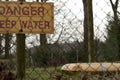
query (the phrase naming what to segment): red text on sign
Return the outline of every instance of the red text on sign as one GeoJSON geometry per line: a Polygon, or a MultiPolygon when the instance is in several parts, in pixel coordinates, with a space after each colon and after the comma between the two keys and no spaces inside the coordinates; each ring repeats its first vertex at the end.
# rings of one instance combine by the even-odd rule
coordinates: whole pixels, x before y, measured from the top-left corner
{"type": "Polygon", "coordinates": [[[0,6],[0,15],[3,15],[8,16],[6,15],[13,16],[17,16],[15,15],[20,16],[18,15],[27,16],[25,15],[30,16],[38,16],[36,15],[40,16],[44,16],[45,11],[44,13],[44,7],[39,7],[33,6],[29,7],[25,6],[23,7],[19,7],[15,6],[13,7],[7,6],[9,7],[0,6]]]}
{"type": "Polygon", "coordinates": [[[0,20],[0,28],[11,28],[15,26],[16,25],[16,21],[12,20],[13,21],[9,20],[0,20]]]}

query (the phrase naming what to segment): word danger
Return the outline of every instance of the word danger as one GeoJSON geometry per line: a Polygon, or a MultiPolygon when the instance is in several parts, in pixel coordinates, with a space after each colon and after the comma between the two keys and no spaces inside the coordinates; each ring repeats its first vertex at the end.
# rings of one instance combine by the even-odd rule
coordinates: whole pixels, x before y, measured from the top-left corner
{"type": "Polygon", "coordinates": [[[43,16],[44,14],[44,7],[39,7],[33,6],[29,7],[29,6],[20,7],[14,6],[15,7],[7,6],[9,7],[0,6],[0,15],[9,15],[14,16],[18,15],[27,16],[25,15],[30,16],[34,16],[38,15],[43,16]]]}
{"type": "Polygon", "coordinates": [[[0,20],[0,28],[13,28],[17,26],[18,25],[20,25],[20,28],[25,29],[45,29],[50,27],[50,22],[48,21],[25,21],[19,20],[21,21],[17,22],[13,20],[12,21],[10,20],[0,20]]]}

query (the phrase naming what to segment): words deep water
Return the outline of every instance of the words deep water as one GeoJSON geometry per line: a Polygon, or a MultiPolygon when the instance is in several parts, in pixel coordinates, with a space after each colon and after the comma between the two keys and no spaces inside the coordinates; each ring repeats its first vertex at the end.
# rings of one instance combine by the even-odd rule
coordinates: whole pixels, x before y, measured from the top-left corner
{"type": "MultiPolygon", "coordinates": [[[[22,29],[42,29],[49,28],[50,24],[50,22],[48,21],[21,21],[20,19],[19,24],[22,29]]],[[[17,21],[11,20],[13,21],[7,20],[0,20],[0,28],[13,28],[15,25],[16,27],[17,21]]]]}

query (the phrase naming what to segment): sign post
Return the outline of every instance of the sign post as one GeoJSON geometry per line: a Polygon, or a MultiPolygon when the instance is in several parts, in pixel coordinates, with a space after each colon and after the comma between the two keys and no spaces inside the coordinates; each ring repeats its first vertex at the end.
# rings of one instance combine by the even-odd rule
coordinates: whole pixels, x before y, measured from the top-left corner
{"type": "Polygon", "coordinates": [[[14,33],[18,34],[16,36],[16,41],[17,45],[16,49],[17,51],[16,55],[17,59],[16,62],[17,60],[17,78],[21,80],[25,77],[25,34],[28,33],[38,33],[40,34],[53,33],[54,29],[53,31],[54,23],[54,19],[53,15],[54,17],[53,7],[53,3],[49,3],[41,2],[43,3],[37,2],[0,2],[0,33],[14,33]]]}

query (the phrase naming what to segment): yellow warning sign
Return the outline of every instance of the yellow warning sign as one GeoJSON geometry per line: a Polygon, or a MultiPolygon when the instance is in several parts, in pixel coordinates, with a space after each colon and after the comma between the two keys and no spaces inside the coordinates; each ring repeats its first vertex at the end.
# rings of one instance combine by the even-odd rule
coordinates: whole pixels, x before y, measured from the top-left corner
{"type": "Polygon", "coordinates": [[[33,2],[0,2],[0,33],[53,33],[54,21],[54,9],[53,11],[54,6],[53,3],[49,3],[33,2]]]}

